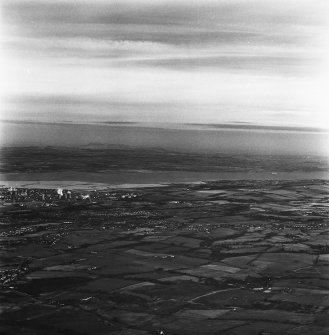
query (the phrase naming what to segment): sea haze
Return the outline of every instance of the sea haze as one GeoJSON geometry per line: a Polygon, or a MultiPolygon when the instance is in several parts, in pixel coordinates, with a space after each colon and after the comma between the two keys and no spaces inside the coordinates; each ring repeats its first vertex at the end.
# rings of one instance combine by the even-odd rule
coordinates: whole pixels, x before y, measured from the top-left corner
{"type": "Polygon", "coordinates": [[[13,146],[61,146],[76,147],[87,146],[97,148],[107,146],[125,146],[141,148],[158,148],[185,152],[234,153],[264,154],[277,155],[283,154],[312,155],[328,156],[329,131],[303,128],[273,127],[234,124],[230,125],[209,125],[185,124],[179,125],[136,123],[89,123],[89,124],[25,122],[7,122],[1,123],[1,143],[2,147],[13,146]]]}

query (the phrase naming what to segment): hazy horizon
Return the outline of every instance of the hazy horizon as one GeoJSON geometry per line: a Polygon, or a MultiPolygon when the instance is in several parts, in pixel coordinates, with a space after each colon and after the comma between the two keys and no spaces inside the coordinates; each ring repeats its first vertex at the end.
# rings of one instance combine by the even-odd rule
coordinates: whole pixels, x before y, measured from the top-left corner
{"type": "Polygon", "coordinates": [[[329,131],[316,131],[294,128],[290,131],[285,128],[265,127],[256,128],[251,125],[222,125],[217,127],[213,125],[181,125],[175,124],[171,125],[165,124],[154,124],[150,126],[144,123],[136,124],[113,124],[101,123],[97,124],[77,123],[58,123],[26,122],[2,122],[0,125],[2,129],[1,146],[62,146],[75,147],[93,145],[97,147],[110,145],[118,147],[125,146],[140,148],[158,148],[177,151],[213,153],[228,153],[233,154],[238,153],[279,155],[281,154],[314,155],[328,156],[329,131]]]}

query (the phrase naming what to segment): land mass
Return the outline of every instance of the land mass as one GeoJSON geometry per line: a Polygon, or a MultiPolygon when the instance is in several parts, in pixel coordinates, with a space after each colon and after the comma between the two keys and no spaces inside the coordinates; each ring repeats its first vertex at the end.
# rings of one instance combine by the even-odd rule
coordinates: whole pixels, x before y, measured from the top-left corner
{"type": "Polygon", "coordinates": [[[247,334],[292,334],[328,334],[329,288],[329,233],[328,178],[318,178],[328,172],[328,163],[324,158],[316,156],[278,156],[211,154],[195,154],[154,149],[112,148],[10,147],[1,150],[1,174],[8,177],[0,190],[1,286],[1,333],[34,335],[93,334],[141,335],[220,334],[230,335],[247,334]],[[143,188],[130,185],[108,185],[109,174],[122,182],[149,183],[143,188]],[[162,175],[167,174],[167,183],[158,185],[149,182],[162,175]],[[34,183],[16,188],[18,180],[25,184],[34,176],[34,183]],[[77,178],[71,185],[63,175],[77,178]],[[63,184],[55,188],[56,177],[63,184]],[[207,180],[212,173],[215,180],[207,180]],[[193,174],[196,180],[189,180],[193,174]]]}

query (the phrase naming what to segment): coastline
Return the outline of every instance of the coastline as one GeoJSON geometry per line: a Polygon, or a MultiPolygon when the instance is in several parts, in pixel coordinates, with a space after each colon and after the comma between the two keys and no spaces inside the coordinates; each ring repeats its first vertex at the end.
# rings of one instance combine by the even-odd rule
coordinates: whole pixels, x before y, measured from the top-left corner
{"type": "Polygon", "coordinates": [[[32,188],[52,188],[89,189],[126,188],[163,187],[172,184],[188,183],[187,184],[207,182],[208,181],[233,180],[309,180],[315,179],[329,180],[329,173],[325,171],[317,171],[305,172],[301,171],[287,172],[222,172],[201,172],[179,171],[153,171],[145,173],[139,171],[131,172],[105,173],[80,173],[64,171],[66,172],[48,173],[9,173],[0,175],[0,184],[9,187],[32,188]]]}

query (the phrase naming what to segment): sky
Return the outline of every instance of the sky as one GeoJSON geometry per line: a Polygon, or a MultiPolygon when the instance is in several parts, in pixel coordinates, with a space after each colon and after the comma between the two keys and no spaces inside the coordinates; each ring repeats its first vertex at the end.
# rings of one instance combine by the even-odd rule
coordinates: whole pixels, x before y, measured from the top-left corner
{"type": "Polygon", "coordinates": [[[325,0],[188,0],[92,0],[55,0],[2,0],[1,5],[1,75],[5,80],[1,89],[1,120],[23,120],[55,122],[62,121],[87,121],[201,123],[252,123],[268,125],[329,127],[327,90],[328,84],[328,6],[325,0]]]}

